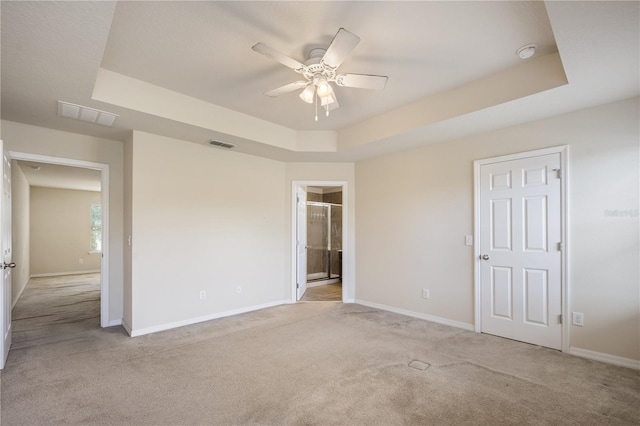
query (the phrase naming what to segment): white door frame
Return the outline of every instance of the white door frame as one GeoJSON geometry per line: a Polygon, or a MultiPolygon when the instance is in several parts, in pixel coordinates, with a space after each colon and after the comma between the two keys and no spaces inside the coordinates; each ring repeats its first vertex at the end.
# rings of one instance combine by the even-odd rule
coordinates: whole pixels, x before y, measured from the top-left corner
{"type": "Polygon", "coordinates": [[[482,329],[481,318],[481,311],[480,264],[480,170],[483,165],[557,153],[560,153],[560,172],[562,177],[560,182],[561,234],[563,248],[561,252],[561,265],[562,329],[562,352],[568,352],[570,348],[570,327],[571,323],[569,315],[570,309],[569,261],[568,201],[568,189],[569,163],[568,159],[569,147],[565,145],[485,159],[474,161],[474,282],[475,304],[475,331],[480,333],[482,329]]]}
{"type": "Polygon", "coordinates": [[[101,288],[100,321],[101,327],[108,327],[114,324],[110,324],[109,311],[109,165],[105,164],[72,159],[9,151],[7,154],[9,160],[16,160],[37,162],[58,165],[76,167],[97,170],[101,172],[101,195],[102,217],[102,245],[101,268],[101,288]]]}
{"type": "Polygon", "coordinates": [[[302,186],[306,187],[310,186],[341,187],[342,193],[342,249],[343,253],[342,274],[342,300],[343,304],[347,300],[348,290],[352,284],[348,278],[349,276],[348,272],[350,267],[349,262],[344,261],[350,256],[343,256],[350,251],[347,238],[348,232],[348,224],[347,220],[348,216],[348,210],[347,181],[304,181],[294,180],[292,183],[292,220],[291,251],[292,255],[291,262],[291,303],[297,303],[296,279],[297,247],[296,229],[297,223],[297,199],[296,201],[297,188],[302,186]]]}

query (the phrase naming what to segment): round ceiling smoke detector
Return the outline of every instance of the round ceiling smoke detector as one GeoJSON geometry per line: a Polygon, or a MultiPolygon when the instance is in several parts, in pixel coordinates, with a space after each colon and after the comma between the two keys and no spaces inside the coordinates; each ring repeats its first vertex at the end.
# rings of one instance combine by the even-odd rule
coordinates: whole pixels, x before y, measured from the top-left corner
{"type": "Polygon", "coordinates": [[[535,54],[537,46],[536,44],[530,44],[523,46],[517,50],[517,54],[522,60],[527,59],[531,57],[535,54]]]}

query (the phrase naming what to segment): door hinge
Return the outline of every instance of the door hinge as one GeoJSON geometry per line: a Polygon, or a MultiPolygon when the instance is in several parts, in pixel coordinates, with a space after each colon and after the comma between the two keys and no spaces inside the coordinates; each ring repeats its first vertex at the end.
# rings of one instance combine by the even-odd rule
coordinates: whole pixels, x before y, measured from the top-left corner
{"type": "Polygon", "coordinates": [[[559,324],[563,324],[563,319],[562,314],[559,314],[558,318],[559,324]]]}
{"type": "Polygon", "coordinates": [[[296,286],[297,289],[299,289],[299,283],[297,283],[296,286]]]}
{"type": "Polygon", "coordinates": [[[564,247],[564,246],[562,242],[558,242],[557,245],[558,252],[559,251],[563,251],[564,247]]]}
{"type": "Polygon", "coordinates": [[[552,169],[552,171],[555,171],[557,175],[558,180],[559,179],[562,179],[562,170],[558,168],[559,169],[552,169]]]}

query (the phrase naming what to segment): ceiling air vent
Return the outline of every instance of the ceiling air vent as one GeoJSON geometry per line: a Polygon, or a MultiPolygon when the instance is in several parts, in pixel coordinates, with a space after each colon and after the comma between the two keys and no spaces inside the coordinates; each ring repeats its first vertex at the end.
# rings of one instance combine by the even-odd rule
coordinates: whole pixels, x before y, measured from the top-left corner
{"type": "Polygon", "coordinates": [[[88,107],[61,101],[58,101],[58,115],[64,117],[112,127],[118,115],[109,112],[103,111],[88,107]]]}
{"type": "Polygon", "coordinates": [[[223,148],[230,149],[236,146],[233,144],[222,142],[214,140],[210,140],[209,143],[211,145],[223,148]]]}

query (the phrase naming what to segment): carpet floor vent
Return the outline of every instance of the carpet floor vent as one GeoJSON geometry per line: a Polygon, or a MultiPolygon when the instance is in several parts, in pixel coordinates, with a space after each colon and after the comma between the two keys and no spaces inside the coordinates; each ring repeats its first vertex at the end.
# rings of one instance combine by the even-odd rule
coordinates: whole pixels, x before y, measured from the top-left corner
{"type": "Polygon", "coordinates": [[[417,360],[412,360],[408,365],[409,367],[422,371],[424,371],[430,367],[430,364],[417,360]]]}

